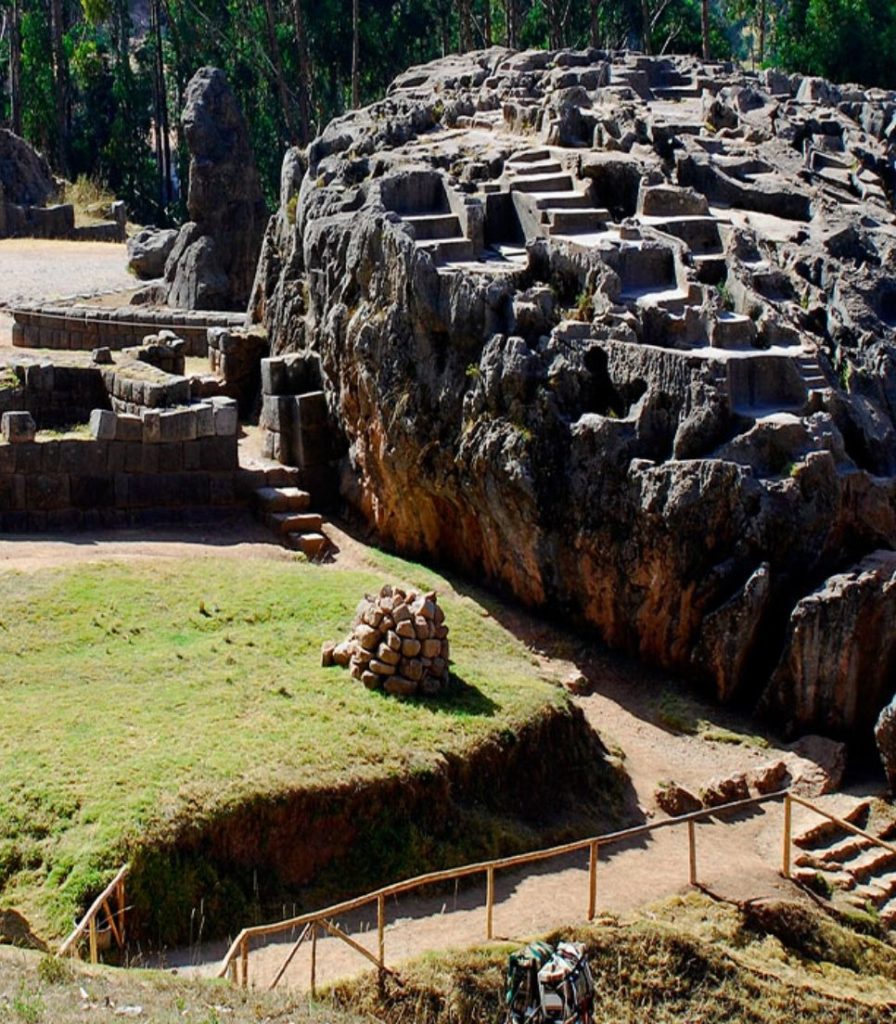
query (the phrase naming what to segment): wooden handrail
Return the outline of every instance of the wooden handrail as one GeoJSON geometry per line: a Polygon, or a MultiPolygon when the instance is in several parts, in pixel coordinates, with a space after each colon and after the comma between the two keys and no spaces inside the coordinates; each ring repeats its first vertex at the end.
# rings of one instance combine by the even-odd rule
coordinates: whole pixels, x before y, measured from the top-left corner
{"type": "MultiPolygon", "coordinates": [[[[129,872],[129,864],[124,864],[114,878],[96,898],[81,920],[72,932],[64,941],[59,948],[56,955],[61,957],[68,953],[79,939],[83,936],[98,913],[108,902],[113,893],[129,872]]],[[[110,913],[110,924],[113,918],[110,913]]]]}
{"type": "Polygon", "coordinates": [[[826,818],[844,830],[866,839],[891,852],[896,853],[896,845],[872,834],[826,811],[807,800],[798,796],[791,794],[789,800],[794,802],[826,818]]]}
{"type": "Polygon", "coordinates": [[[752,797],[649,823],[544,849],[427,873],[370,892],[325,908],[270,924],[252,926],[242,929],[233,941],[223,959],[216,976],[222,978],[226,976],[232,962],[250,940],[267,937],[312,924],[323,924],[325,920],[341,916],[372,902],[403,894],[414,889],[442,882],[454,881],[480,873],[488,875],[496,871],[533,863],[585,850],[590,850],[636,838],[663,828],[689,824],[689,834],[694,822],[778,800],[789,795],[789,790],[781,790],[773,793],[752,797]]]}

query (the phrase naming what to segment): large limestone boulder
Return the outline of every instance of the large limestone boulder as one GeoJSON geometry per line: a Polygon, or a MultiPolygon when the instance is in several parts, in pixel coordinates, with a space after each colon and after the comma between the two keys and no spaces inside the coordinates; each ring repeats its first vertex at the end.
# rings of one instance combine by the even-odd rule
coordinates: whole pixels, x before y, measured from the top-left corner
{"type": "Polygon", "coordinates": [[[147,226],[127,241],[128,267],[138,278],[145,280],[161,278],[164,273],[166,262],[178,238],[178,231],[173,229],[162,229],[147,226]]]}
{"type": "Polygon", "coordinates": [[[243,115],[221,69],[202,67],[191,80],[186,91],[182,121],[190,156],[188,210],[190,221],[183,226],[165,265],[168,305],[189,309],[244,309],[248,301],[268,216],[243,115]]]}
{"type": "Polygon", "coordinates": [[[0,129],[0,184],[2,188],[2,199],[20,206],[43,206],[55,196],[58,190],[57,184],[46,160],[27,142],[7,129],[0,129]]]}

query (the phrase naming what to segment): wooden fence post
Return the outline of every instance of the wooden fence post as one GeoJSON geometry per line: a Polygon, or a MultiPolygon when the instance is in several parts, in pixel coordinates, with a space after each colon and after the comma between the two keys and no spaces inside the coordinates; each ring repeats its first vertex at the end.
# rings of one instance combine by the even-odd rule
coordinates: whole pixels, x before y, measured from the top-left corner
{"type": "Polygon", "coordinates": [[[487,891],[486,895],[487,909],[487,926],[486,931],[488,940],[493,939],[493,915],[494,893],[494,867],[487,867],[487,891]]]}
{"type": "Polygon", "coordinates": [[[588,920],[592,922],[596,913],[596,897],[597,893],[596,884],[597,880],[596,875],[599,852],[599,844],[593,841],[590,846],[589,861],[589,889],[588,920]]]}
{"type": "Polygon", "coordinates": [[[689,852],[689,883],[693,886],[697,886],[697,870],[696,847],[696,833],[695,822],[692,820],[688,820],[687,825],[688,830],[689,852]]]}
{"type": "Polygon", "coordinates": [[[122,948],[124,948],[126,940],[125,922],[126,900],[125,879],[122,878],[118,886],[118,893],[119,915],[118,919],[119,925],[119,935],[122,948]]]}
{"type": "Polygon", "coordinates": [[[791,853],[792,831],[792,802],[789,793],[784,797],[784,819],[783,842],[783,854],[782,873],[785,878],[789,879],[791,876],[791,853]]]}
{"type": "Polygon", "coordinates": [[[248,938],[243,937],[240,947],[241,969],[241,984],[243,988],[248,988],[249,957],[249,947],[248,938]]]}
{"type": "Polygon", "coordinates": [[[317,966],[316,962],[317,956],[317,922],[312,923],[311,942],[311,954],[310,977],[310,991],[312,1000],[316,998],[316,970],[317,966]]]}
{"type": "Polygon", "coordinates": [[[91,964],[98,964],[98,958],[97,926],[95,915],[91,917],[89,924],[89,946],[90,960],[91,964]]]}
{"type": "Polygon", "coordinates": [[[385,965],[385,898],[382,894],[377,897],[377,917],[378,939],[378,956],[380,967],[380,975],[381,979],[385,965]]]}

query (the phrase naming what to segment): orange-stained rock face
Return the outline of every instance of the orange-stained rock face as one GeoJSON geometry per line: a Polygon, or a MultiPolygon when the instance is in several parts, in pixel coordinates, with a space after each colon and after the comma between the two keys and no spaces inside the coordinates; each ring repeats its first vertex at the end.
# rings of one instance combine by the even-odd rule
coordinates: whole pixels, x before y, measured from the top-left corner
{"type": "Polygon", "coordinates": [[[826,84],[821,94],[770,73],[748,79],[736,68],[679,58],[621,54],[522,54],[493,50],[439,61],[397,81],[386,100],[334,122],[309,149],[303,178],[296,153],[286,158],[283,204],[295,199],[293,224],[282,210],[269,231],[252,307],[263,312],[275,353],[309,348],[318,354],[334,428],[345,436],[344,497],[396,549],[445,564],[588,627],[611,646],[710,683],[722,700],[764,701],[779,723],[870,738],[871,723],[894,685],[888,668],[852,648],[881,646],[889,621],[883,587],[865,589],[862,614],[853,614],[849,588],[827,587],[823,615],[810,623],[802,603],[825,581],[874,551],[896,548],[896,311],[894,211],[887,192],[888,146],[871,115],[881,97],[826,84]]]}

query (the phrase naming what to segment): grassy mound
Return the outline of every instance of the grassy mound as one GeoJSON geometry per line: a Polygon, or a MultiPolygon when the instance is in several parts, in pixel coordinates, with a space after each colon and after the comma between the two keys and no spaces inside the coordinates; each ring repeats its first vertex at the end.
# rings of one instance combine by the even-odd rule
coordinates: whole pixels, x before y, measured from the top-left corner
{"type": "MultiPolygon", "coordinates": [[[[779,901],[765,905],[761,915],[694,894],[668,901],[624,923],[608,915],[589,927],[570,928],[546,937],[549,943],[568,938],[585,943],[595,980],[597,1024],[692,1024],[721,1021],[731,1024],[779,1024],[784,1021],[806,1024],[882,1024],[892,1022],[896,983],[896,949],[888,943],[860,935],[814,910],[779,901]]],[[[336,985],[330,994],[338,1008],[395,1024],[488,1024],[500,1020],[503,975],[507,954],[518,946],[492,946],[466,952],[428,956],[401,969],[402,988],[390,983],[384,999],[372,977],[336,985]]]]}
{"type": "Polygon", "coordinates": [[[203,558],[181,562],[88,565],[65,571],[0,575],[0,695],[4,709],[0,736],[0,907],[16,907],[40,935],[64,934],[76,913],[122,861],[246,803],[264,803],[301,790],[368,783],[386,776],[424,774],[496,736],[511,736],[546,708],[563,708],[563,693],[538,676],[526,648],[496,623],[474,597],[454,595],[440,578],[406,562],[385,557],[376,570],[352,572],[292,562],[203,558]],[[438,588],[451,631],[454,672],[463,684],[440,700],[399,701],[365,689],[340,668],[320,668],[320,643],[346,635],[359,597],[389,580],[438,588]]]}

